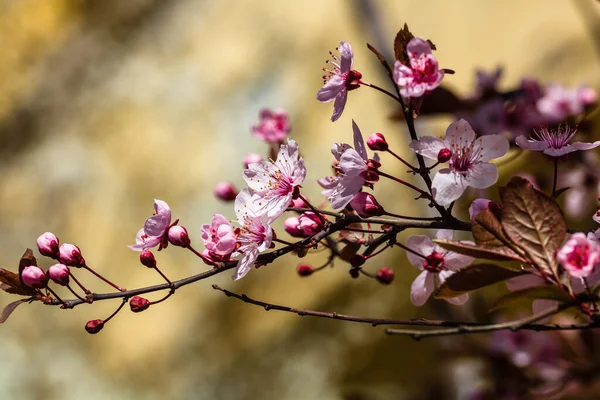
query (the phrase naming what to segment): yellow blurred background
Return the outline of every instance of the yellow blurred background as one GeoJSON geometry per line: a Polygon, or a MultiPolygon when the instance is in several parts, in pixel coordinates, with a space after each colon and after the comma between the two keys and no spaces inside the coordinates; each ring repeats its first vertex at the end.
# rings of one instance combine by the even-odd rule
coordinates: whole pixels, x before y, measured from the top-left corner
{"type": "MultiPolygon", "coordinates": [[[[315,98],[328,53],[343,39],[355,47],[355,66],[369,82],[388,85],[377,61],[365,47],[367,40],[389,53],[395,33],[406,21],[415,35],[433,40],[440,66],[457,71],[443,82],[463,95],[473,91],[475,69],[505,65],[504,85],[516,85],[523,76],[535,76],[543,82],[600,86],[600,59],[582,15],[600,14],[600,3],[591,0],[571,1],[387,1],[113,0],[0,0],[0,261],[3,267],[15,270],[20,256],[44,231],[52,231],[64,242],[78,244],[89,264],[128,289],[161,282],[159,277],[138,263],[138,254],[126,248],[152,209],[153,197],[167,201],[200,249],[200,226],[218,212],[233,219],[233,206],[213,199],[212,188],[219,180],[230,180],[242,188],[242,159],[249,151],[266,154],[268,148],[248,133],[261,107],[283,107],[291,114],[292,137],[298,141],[309,171],[305,189],[311,199],[321,200],[315,179],[330,173],[330,145],[337,141],[351,142],[350,120],[354,118],[365,133],[383,132],[394,148],[406,148],[407,133],[389,118],[393,103],[367,87],[350,93],[347,109],[339,122],[330,123],[331,106],[318,103],[315,98]]],[[[82,329],[87,319],[106,318],[119,302],[103,302],[66,311],[37,304],[22,306],[0,329],[0,399],[426,399],[432,382],[446,382],[471,370],[445,367],[447,351],[467,348],[481,339],[468,338],[414,342],[407,338],[387,337],[380,328],[271,312],[227,298],[210,288],[212,283],[267,301],[299,307],[381,317],[439,317],[445,306],[416,309],[409,301],[409,287],[417,273],[398,248],[366,264],[374,271],[385,264],[397,273],[392,285],[385,287],[370,279],[351,279],[344,263],[304,280],[295,274],[297,259],[289,257],[250,273],[242,281],[231,282],[229,272],[181,289],[174,297],[137,315],[124,309],[99,335],[89,335],[82,329]]],[[[208,268],[195,257],[176,247],[156,255],[163,271],[174,280],[208,268]]],[[[416,211],[407,193],[382,184],[376,189],[385,207],[402,215],[416,211]]],[[[422,120],[418,132],[438,135],[447,121],[422,120]]],[[[100,293],[111,288],[87,277],[83,280],[100,293]]],[[[460,387],[435,398],[461,398],[460,387]]],[[[2,292],[2,305],[14,299],[2,292]]],[[[308,259],[318,265],[320,255],[308,259]]]]}

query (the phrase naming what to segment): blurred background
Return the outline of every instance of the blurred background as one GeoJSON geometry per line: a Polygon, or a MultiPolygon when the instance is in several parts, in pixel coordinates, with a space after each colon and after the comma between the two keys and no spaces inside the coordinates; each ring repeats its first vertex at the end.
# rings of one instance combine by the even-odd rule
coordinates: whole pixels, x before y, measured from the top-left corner
{"type": "MultiPolygon", "coordinates": [[[[218,212],[234,219],[233,205],[216,201],[211,190],[218,181],[230,180],[242,188],[242,159],[248,151],[267,155],[267,146],[250,135],[249,127],[257,122],[260,107],[284,107],[291,115],[292,137],[298,141],[309,171],[304,190],[315,203],[322,201],[316,179],[330,173],[332,142],[351,142],[351,119],[355,119],[365,134],[382,131],[395,149],[406,149],[407,136],[403,124],[392,120],[393,104],[386,97],[365,88],[351,93],[343,117],[335,123],[330,122],[332,107],[315,101],[327,55],[343,39],[354,46],[356,67],[369,82],[389,85],[378,62],[365,46],[368,41],[390,55],[395,33],[406,21],[414,34],[434,41],[440,66],[456,70],[443,84],[464,96],[474,91],[476,68],[505,67],[501,85],[513,86],[526,76],[570,86],[585,83],[597,89],[600,85],[597,21],[600,3],[591,0],[550,2],[546,0],[483,2],[477,0],[445,1],[306,0],[302,2],[234,0],[0,0],[0,128],[0,261],[3,268],[16,270],[20,256],[44,231],[52,231],[63,241],[79,245],[88,264],[128,289],[161,282],[159,277],[138,263],[138,254],[126,248],[151,212],[153,198],[166,200],[200,249],[200,226],[218,212]]],[[[378,317],[445,317],[451,307],[434,300],[419,310],[409,302],[409,287],[417,273],[399,248],[369,262],[372,271],[387,265],[397,273],[393,284],[385,287],[370,279],[351,279],[343,263],[304,280],[296,275],[297,258],[288,257],[232,283],[229,272],[184,288],[171,299],[137,315],[124,309],[99,335],[88,335],[83,328],[86,320],[107,317],[119,303],[103,302],[66,311],[37,304],[22,306],[0,329],[0,399],[418,399],[463,398],[472,387],[485,384],[485,370],[473,355],[484,345],[485,337],[462,337],[415,342],[405,337],[387,337],[380,328],[271,312],[227,298],[210,288],[212,283],[267,301],[298,307],[378,317]]],[[[157,255],[162,270],[174,280],[208,268],[196,258],[177,247],[157,255]]],[[[384,207],[401,214],[427,213],[408,200],[412,194],[381,183],[376,192],[384,207]]],[[[450,118],[420,118],[419,133],[441,135],[450,118]]],[[[112,288],[79,274],[95,291],[104,292],[112,288]]],[[[477,312],[468,305],[458,311],[458,315],[477,312]]],[[[390,161],[390,170],[403,174],[402,167],[390,161]]],[[[14,298],[0,293],[2,306],[14,298]]],[[[318,265],[323,254],[307,258],[318,265]]],[[[45,268],[51,260],[39,259],[45,268]]]]}

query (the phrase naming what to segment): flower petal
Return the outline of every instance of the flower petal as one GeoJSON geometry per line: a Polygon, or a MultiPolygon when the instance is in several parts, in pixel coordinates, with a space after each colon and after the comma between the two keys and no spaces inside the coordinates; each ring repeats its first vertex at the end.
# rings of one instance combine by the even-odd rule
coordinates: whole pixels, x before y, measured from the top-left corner
{"type": "Polygon", "coordinates": [[[422,306],[427,300],[435,289],[435,276],[427,271],[422,271],[414,281],[411,286],[411,295],[410,295],[412,303],[416,306],[422,306]]]}
{"type": "Polygon", "coordinates": [[[434,137],[430,136],[425,136],[417,140],[413,140],[408,146],[416,153],[433,160],[438,160],[438,155],[441,150],[448,147],[445,141],[439,138],[434,137]]]}
{"type": "Polygon", "coordinates": [[[338,50],[340,54],[341,61],[340,62],[340,73],[344,73],[348,71],[352,68],[353,62],[353,50],[350,44],[344,41],[341,41],[338,46],[338,50]]]}
{"type": "Polygon", "coordinates": [[[489,187],[496,183],[498,179],[498,170],[496,166],[492,164],[488,163],[477,163],[471,168],[469,176],[466,182],[467,185],[476,188],[481,189],[489,187]]]}
{"type": "Polygon", "coordinates": [[[474,145],[473,151],[480,151],[479,161],[485,162],[490,160],[504,156],[508,152],[509,148],[509,142],[504,136],[500,135],[486,135],[479,138],[475,140],[474,145]]]}
{"type": "Polygon", "coordinates": [[[368,157],[363,137],[361,132],[358,126],[355,122],[356,121],[352,120],[353,135],[354,143],[354,147],[356,151],[361,157],[365,162],[368,158],[368,157]]]}
{"type": "Polygon", "coordinates": [[[249,249],[244,253],[242,257],[238,262],[236,270],[232,278],[234,280],[238,280],[242,278],[250,271],[256,260],[259,254],[258,249],[254,247],[249,249]]]}
{"type": "Polygon", "coordinates": [[[469,265],[474,261],[473,257],[468,256],[453,252],[447,252],[444,257],[444,263],[446,267],[453,271],[455,271],[461,268],[465,267],[469,265]]]}
{"type": "Polygon", "coordinates": [[[443,169],[438,171],[432,182],[433,196],[437,203],[444,206],[448,205],[459,198],[464,193],[465,187],[465,182],[461,175],[453,173],[450,169],[443,169]]]}
{"type": "Polygon", "coordinates": [[[334,100],[341,90],[345,90],[345,85],[344,78],[337,73],[329,78],[323,87],[318,91],[317,96],[317,100],[321,102],[330,102],[334,100]]]}
{"type": "MultiPolygon", "coordinates": [[[[426,257],[433,253],[436,247],[429,236],[423,235],[411,235],[406,242],[406,246],[416,252],[426,257]]],[[[417,255],[411,252],[407,251],[406,254],[410,264],[416,267],[421,270],[423,270],[423,264],[424,258],[417,255]]]]}
{"type": "Polygon", "coordinates": [[[334,122],[338,119],[339,119],[343,112],[347,99],[347,91],[344,87],[338,94],[336,97],[334,104],[334,108],[333,113],[331,119],[332,122],[334,122]]]}
{"type": "Polygon", "coordinates": [[[542,151],[548,149],[548,145],[547,142],[527,139],[527,137],[523,135],[516,137],[515,141],[518,146],[524,149],[534,151],[542,151]]]}
{"type": "Polygon", "coordinates": [[[450,124],[446,131],[445,140],[447,142],[454,146],[463,144],[468,147],[474,141],[475,137],[475,133],[469,123],[465,119],[461,119],[451,124],[450,124]]]}
{"type": "Polygon", "coordinates": [[[431,54],[432,52],[431,47],[428,42],[420,38],[415,37],[410,40],[407,45],[406,50],[409,56],[417,57],[421,54],[431,54]]]}

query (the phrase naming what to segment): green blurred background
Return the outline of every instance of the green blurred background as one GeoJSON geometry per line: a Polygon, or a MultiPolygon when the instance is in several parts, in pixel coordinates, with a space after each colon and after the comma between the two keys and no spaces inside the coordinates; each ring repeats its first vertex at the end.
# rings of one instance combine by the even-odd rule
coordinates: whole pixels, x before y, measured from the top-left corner
{"type": "MultiPolygon", "coordinates": [[[[516,85],[523,75],[570,85],[585,83],[600,87],[599,57],[584,17],[600,13],[600,3],[592,1],[388,1],[114,0],[0,0],[0,247],[2,267],[14,270],[25,247],[33,247],[38,234],[52,230],[62,241],[78,244],[89,264],[129,289],[160,282],[158,277],[138,263],[138,254],[126,248],[151,210],[153,197],[167,201],[200,248],[200,224],[208,222],[216,211],[233,219],[233,205],[216,202],[211,189],[219,180],[231,180],[241,188],[242,157],[249,151],[266,154],[268,148],[248,133],[262,106],[289,110],[294,132],[308,166],[307,194],[320,202],[316,178],[329,174],[331,143],[351,140],[350,122],[353,117],[365,133],[383,132],[395,148],[406,148],[407,133],[389,118],[393,104],[375,91],[364,89],[350,93],[347,109],[338,123],[330,123],[331,106],[315,101],[327,55],[343,39],[353,44],[356,66],[369,82],[387,84],[377,61],[365,47],[367,40],[390,51],[395,33],[406,21],[415,35],[432,39],[440,65],[457,71],[444,82],[462,95],[473,91],[475,67],[490,69],[505,65],[504,86],[516,85]]],[[[102,302],[68,311],[35,304],[22,306],[0,329],[0,399],[359,399],[460,398],[467,387],[479,384],[478,363],[468,356],[483,338],[448,339],[414,342],[407,338],[386,337],[380,328],[271,312],[229,299],[210,288],[211,282],[274,303],[361,315],[388,317],[443,317],[448,309],[443,303],[416,310],[410,303],[408,289],[417,272],[398,248],[367,264],[374,271],[385,264],[396,271],[396,280],[386,288],[369,279],[351,279],[344,264],[302,280],[294,272],[298,260],[289,257],[233,283],[229,273],[183,288],[173,298],[138,315],[124,310],[99,335],[89,336],[82,328],[88,319],[105,318],[119,303],[102,302]],[[437,398],[429,392],[436,384],[448,385],[437,398]],[[458,364],[449,354],[463,354],[458,364]]],[[[208,268],[180,248],[158,253],[159,266],[174,280],[208,268]]],[[[376,190],[385,207],[400,214],[416,212],[407,192],[381,184],[376,190]]],[[[440,135],[448,119],[422,120],[419,132],[440,135]]],[[[83,280],[99,293],[111,288],[92,279],[83,280]]],[[[2,292],[1,304],[14,300],[2,292]]],[[[308,259],[318,264],[322,254],[308,259]]],[[[460,313],[474,312],[468,304],[460,313]]]]}

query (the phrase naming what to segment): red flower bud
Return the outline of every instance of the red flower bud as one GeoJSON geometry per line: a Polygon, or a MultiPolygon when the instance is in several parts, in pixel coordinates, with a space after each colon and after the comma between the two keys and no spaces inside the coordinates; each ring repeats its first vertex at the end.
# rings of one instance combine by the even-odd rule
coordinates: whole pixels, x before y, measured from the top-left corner
{"type": "Polygon", "coordinates": [[[69,279],[70,273],[69,268],[63,264],[55,264],[49,268],[47,274],[50,279],[54,282],[62,286],[68,285],[70,278],[69,279]]]}
{"type": "Polygon", "coordinates": [[[56,259],[60,258],[59,257],[59,240],[54,234],[50,232],[46,232],[38,237],[37,242],[38,249],[41,254],[48,257],[56,259]]]}
{"type": "Polygon", "coordinates": [[[22,270],[21,274],[21,278],[24,284],[29,287],[38,289],[43,288],[47,286],[48,279],[46,275],[42,269],[36,266],[27,266],[22,270]]]}
{"type": "Polygon", "coordinates": [[[376,277],[377,281],[383,284],[387,285],[391,283],[393,281],[394,277],[394,273],[391,269],[387,268],[381,268],[378,272],[377,270],[376,277]]]}
{"type": "Polygon", "coordinates": [[[364,217],[381,216],[386,212],[381,205],[377,201],[374,196],[368,193],[364,192],[358,192],[354,197],[350,203],[350,206],[357,212],[359,216],[364,217]]]}
{"type": "Polygon", "coordinates": [[[153,254],[150,250],[145,250],[140,253],[140,260],[141,264],[149,268],[156,268],[157,263],[155,258],[153,254]]]}
{"type": "Polygon", "coordinates": [[[190,240],[186,228],[178,225],[170,227],[168,234],[168,239],[171,244],[175,246],[186,247],[190,246],[190,240]]]}
{"type": "Polygon", "coordinates": [[[447,148],[444,148],[440,150],[438,154],[438,162],[443,163],[447,162],[451,159],[452,155],[452,151],[451,150],[447,148]]]}
{"type": "Polygon", "coordinates": [[[297,272],[299,275],[304,277],[309,276],[314,272],[314,270],[310,265],[306,264],[299,264],[297,268],[297,272]]]}
{"type": "Polygon", "coordinates": [[[385,139],[384,135],[380,133],[373,133],[367,140],[367,144],[370,149],[376,151],[385,151],[389,148],[388,144],[385,139]]]}
{"type": "Polygon", "coordinates": [[[95,334],[99,332],[103,329],[104,325],[104,321],[99,319],[95,320],[91,320],[86,323],[85,328],[86,331],[91,334],[95,334]]]}
{"type": "Polygon", "coordinates": [[[146,310],[151,305],[150,301],[142,297],[138,296],[134,296],[129,302],[130,308],[132,312],[137,313],[146,310]]]}

